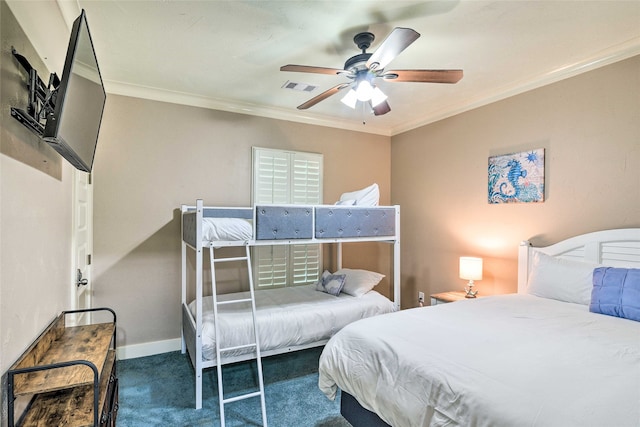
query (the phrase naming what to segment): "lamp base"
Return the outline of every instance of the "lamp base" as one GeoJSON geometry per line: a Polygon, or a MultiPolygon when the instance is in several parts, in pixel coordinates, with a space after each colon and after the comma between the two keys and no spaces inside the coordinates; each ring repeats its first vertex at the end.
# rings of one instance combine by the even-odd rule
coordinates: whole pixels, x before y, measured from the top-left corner
{"type": "Polygon", "coordinates": [[[476,298],[476,296],[478,292],[476,289],[474,292],[473,288],[474,284],[472,280],[470,280],[467,287],[464,289],[466,293],[465,298],[476,298]]]}

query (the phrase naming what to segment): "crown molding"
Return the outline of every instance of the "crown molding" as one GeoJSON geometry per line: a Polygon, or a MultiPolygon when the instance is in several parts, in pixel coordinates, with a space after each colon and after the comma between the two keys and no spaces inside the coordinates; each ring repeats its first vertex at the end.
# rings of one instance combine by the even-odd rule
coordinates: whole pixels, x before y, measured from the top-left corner
{"type": "Polygon", "coordinates": [[[461,104],[449,106],[429,114],[422,118],[391,129],[391,137],[461,113],[487,105],[513,96],[563,80],[608,65],[627,59],[640,54],[640,38],[634,38],[623,43],[601,51],[589,58],[554,69],[546,73],[529,80],[523,80],[502,88],[496,92],[482,94],[461,104]]]}
{"type": "Polygon", "coordinates": [[[341,129],[386,136],[391,136],[387,128],[368,124],[364,125],[348,120],[343,120],[332,117],[317,115],[309,115],[302,112],[289,110],[277,107],[270,107],[224,99],[215,98],[168,90],[108,80],[104,80],[105,90],[110,94],[126,96],[157,101],[217,110],[268,118],[341,129]]]}
{"type": "Polygon", "coordinates": [[[70,32],[72,28],[74,20],[80,15],[82,10],[79,5],[77,1],[61,0],[56,0],[57,5],[65,22],[67,26],[67,30],[70,32]]]}

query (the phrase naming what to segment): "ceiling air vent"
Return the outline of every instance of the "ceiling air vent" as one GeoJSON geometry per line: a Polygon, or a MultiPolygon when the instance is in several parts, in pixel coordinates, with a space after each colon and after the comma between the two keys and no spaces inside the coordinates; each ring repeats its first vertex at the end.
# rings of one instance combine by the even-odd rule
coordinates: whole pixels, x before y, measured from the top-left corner
{"type": "Polygon", "coordinates": [[[296,91],[311,92],[313,91],[318,87],[316,86],[304,83],[299,83],[288,81],[286,81],[282,88],[287,89],[298,90],[296,91]]]}

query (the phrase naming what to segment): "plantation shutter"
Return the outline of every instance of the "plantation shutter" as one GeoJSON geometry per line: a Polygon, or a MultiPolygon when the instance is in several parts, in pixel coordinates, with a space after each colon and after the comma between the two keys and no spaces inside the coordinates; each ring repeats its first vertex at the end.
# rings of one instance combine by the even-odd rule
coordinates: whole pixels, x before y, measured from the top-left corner
{"type": "MultiPolygon", "coordinates": [[[[316,205],[322,203],[322,155],[307,153],[293,153],[292,160],[293,179],[292,184],[292,204],[309,204],[316,205]]],[[[294,245],[289,248],[290,253],[291,283],[295,285],[299,285],[317,281],[320,274],[320,264],[321,258],[320,245],[315,244],[311,245],[294,245]]]]}
{"type": "Polygon", "coordinates": [[[257,246],[253,248],[254,278],[254,282],[259,288],[272,287],[283,287],[287,285],[288,281],[288,266],[289,248],[284,245],[275,245],[273,246],[257,246]]]}
{"type": "Polygon", "coordinates": [[[322,203],[322,175],[321,171],[322,165],[322,156],[318,154],[304,153],[294,153],[292,169],[293,174],[291,203],[296,204],[310,204],[314,205],[322,203]]]}
{"type": "MultiPolygon", "coordinates": [[[[254,204],[322,204],[322,174],[323,160],[321,154],[297,152],[253,147],[253,185],[252,198],[254,204]]],[[[278,287],[304,284],[316,281],[320,274],[321,262],[321,254],[320,245],[288,245],[258,246],[253,249],[255,283],[260,287],[278,287]]]]}
{"type": "Polygon", "coordinates": [[[278,150],[262,149],[253,148],[254,167],[253,172],[254,173],[253,204],[286,204],[290,203],[291,183],[290,153],[278,150]]]}

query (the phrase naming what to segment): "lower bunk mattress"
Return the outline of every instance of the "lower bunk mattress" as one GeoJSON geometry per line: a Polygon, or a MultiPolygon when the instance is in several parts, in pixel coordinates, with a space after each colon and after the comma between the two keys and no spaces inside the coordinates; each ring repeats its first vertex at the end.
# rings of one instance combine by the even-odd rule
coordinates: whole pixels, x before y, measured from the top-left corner
{"type": "MultiPolygon", "coordinates": [[[[327,340],[345,326],[357,320],[396,311],[393,303],[387,298],[375,291],[370,291],[361,296],[356,297],[342,293],[336,296],[315,290],[315,285],[299,286],[255,291],[260,347],[262,351],[268,351],[291,347],[308,345],[327,340]]],[[[253,325],[250,302],[245,302],[227,305],[219,305],[218,310],[221,348],[233,347],[254,343],[253,325]]],[[[203,297],[203,314],[202,351],[204,360],[216,361],[215,343],[216,339],[212,296],[203,297]]],[[[247,298],[251,295],[247,292],[218,295],[218,301],[247,298]]],[[[250,351],[245,349],[224,353],[229,356],[237,356],[250,351]]],[[[196,302],[192,301],[188,307],[192,316],[196,318],[196,302]]]]}

